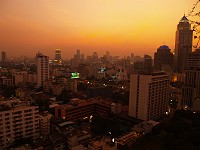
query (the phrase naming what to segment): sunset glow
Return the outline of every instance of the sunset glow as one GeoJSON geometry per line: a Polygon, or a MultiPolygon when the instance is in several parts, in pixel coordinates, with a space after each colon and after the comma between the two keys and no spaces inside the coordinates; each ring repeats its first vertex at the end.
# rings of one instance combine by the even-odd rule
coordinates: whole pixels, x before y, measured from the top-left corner
{"type": "Polygon", "coordinates": [[[113,0],[16,0],[12,1],[8,0],[0,0],[0,48],[7,52],[8,56],[17,56],[21,55],[34,56],[37,51],[45,53],[51,57],[54,55],[54,51],[57,47],[62,50],[63,58],[69,58],[75,53],[76,49],[80,49],[84,54],[89,55],[94,51],[96,51],[100,54],[102,54],[106,51],[110,51],[113,55],[118,55],[123,56],[132,53],[143,56],[146,53],[152,55],[160,45],[167,44],[173,51],[174,49],[175,35],[176,27],[183,14],[188,12],[196,0],[113,0]]]}

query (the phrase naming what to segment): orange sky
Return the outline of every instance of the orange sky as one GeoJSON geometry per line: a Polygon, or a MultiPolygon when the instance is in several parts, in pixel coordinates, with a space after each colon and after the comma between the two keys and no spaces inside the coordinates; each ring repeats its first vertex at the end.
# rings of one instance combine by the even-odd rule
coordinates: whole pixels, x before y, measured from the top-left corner
{"type": "Polygon", "coordinates": [[[62,49],[62,58],[71,58],[78,48],[83,53],[87,55],[91,55],[93,51],[97,51],[99,55],[103,54],[105,51],[109,51],[113,55],[127,56],[133,53],[136,55],[153,54],[160,45],[167,44],[173,51],[174,47],[174,43],[176,27],[179,21],[182,17],[185,11],[187,13],[192,7],[196,0],[0,0],[0,51],[6,51],[8,57],[24,55],[34,57],[38,50],[51,57],[54,57],[54,50],[58,48],[62,49]]]}

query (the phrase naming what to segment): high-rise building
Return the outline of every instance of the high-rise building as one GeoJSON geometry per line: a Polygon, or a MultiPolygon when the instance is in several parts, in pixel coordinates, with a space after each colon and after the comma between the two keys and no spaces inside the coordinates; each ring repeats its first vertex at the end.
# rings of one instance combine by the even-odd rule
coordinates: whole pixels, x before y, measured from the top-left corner
{"type": "Polygon", "coordinates": [[[198,92],[199,92],[198,90],[200,89],[199,85],[200,81],[200,71],[194,70],[186,70],[185,73],[185,83],[181,88],[181,98],[182,96],[181,102],[181,106],[186,106],[193,107],[193,102],[198,96],[198,92]]]}
{"type": "Polygon", "coordinates": [[[193,30],[191,29],[191,25],[189,21],[186,17],[185,15],[184,15],[177,26],[176,36],[175,43],[175,65],[177,72],[183,73],[184,69],[185,69],[186,61],[187,57],[190,52],[192,52],[192,48],[193,30]]]}
{"type": "Polygon", "coordinates": [[[182,100],[181,104],[182,106],[186,106],[193,107],[193,103],[196,98],[200,96],[200,49],[195,49],[197,50],[193,52],[188,55],[185,72],[185,79],[184,84],[181,89],[182,100]]]}
{"type": "Polygon", "coordinates": [[[92,58],[92,62],[95,63],[99,62],[98,59],[98,53],[97,52],[93,52],[92,58]]]}
{"type": "Polygon", "coordinates": [[[144,68],[143,68],[145,73],[151,73],[153,69],[153,62],[152,57],[148,55],[144,55],[144,68]]]}
{"type": "Polygon", "coordinates": [[[197,68],[195,69],[200,68],[200,48],[196,49],[194,52],[190,53],[189,53],[187,60],[186,67],[186,69],[193,69],[197,68]]]}
{"type": "Polygon", "coordinates": [[[5,62],[6,60],[6,52],[4,51],[2,51],[2,62],[5,62]]]}
{"type": "Polygon", "coordinates": [[[37,67],[37,87],[41,87],[42,86],[43,88],[45,81],[49,79],[49,57],[42,54],[43,53],[39,53],[36,55],[37,67]]]}
{"type": "Polygon", "coordinates": [[[61,59],[61,50],[60,49],[56,49],[55,52],[55,59],[56,61],[60,61],[61,59]]]}
{"type": "MultiPolygon", "coordinates": [[[[153,65],[151,64],[153,64],[153,60],[152,60],[151,56],[147,55],[144,55],[143,61],[142,59],[139,59],[135,61],[133,66],[135,74],[136,73],[151,73],[153,69],[153,65]]],[[[129,63],[130,65],[130,62],[129,63]]]]}
{"type": "Polygon", "coordinates": [[[163,45],[161,46],[156,50],[158,51],[154,53],[154,69],[160,71],[162,70],[162,67],[167,65],[171,67],[172,69],[173,61],[173,53],[169,51],[171,50],[169,48],[167,45],[163,45]]]}
{"type": "Polygon", "coordinates": [[[134,54],[132,52],[130,57],[131,63],[134,63],[134,54]]]}
{"type": "Polygon", "coordinates": [[[170,84],[169,76],[162,72],[157,72],[159,73],[143,74],[132,74],[130,80],[130,88],[129,109],[129,116],[135,117],[139,119],[146,120],[152,120],[157,119],[160,117],[167,111],[169,98],[169,82],[170,84]]]}
{"type": "Polygon", "coordinates": [[[81,57],[80,51],[81,50],[77,50],[77,55],[76,53],[77,59],[79,62],[81,57]]]}
{"type": "Polygon", "coordinates": [[[0,149],[5,149],[11,145],[15,140],[25,139],[29,139],[33,140],[38,138],[39,136],[39,117],[38,119],[39,110],[38,106],[31,106],[26,102],[21,102],[17,99],[12,99],[14,100],[9,100],[1,101],[0,104],[0,149]]]}

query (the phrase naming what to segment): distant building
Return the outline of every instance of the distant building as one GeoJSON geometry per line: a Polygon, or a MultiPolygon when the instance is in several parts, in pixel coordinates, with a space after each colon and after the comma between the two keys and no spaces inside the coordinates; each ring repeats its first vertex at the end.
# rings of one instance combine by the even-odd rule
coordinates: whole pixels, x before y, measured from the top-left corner
{"type": "Polygon", "coordinates": [[[81,55],[80,50],[77,50],[77,55],[76,53],[77,59],[79,62],[81,58],[81,55]]]}
{"type": "Polygon", "coordinates": [[[145,54],[143,60],[141,59],[136,60],[133,66],[135,74],[136,73],[151,73],[153,70],[153,61],[151,57],[152,56],[146,55],[145,54]]]}
{"type": "Polygon", "coordinates": [[[158,51],[154,53],[154,70],[156,70],[161,71],[163,66],[167,66],[166,65],[171,67],[172,69],[173,63],[173,53],[169,51],[171,50],[169,48],[167,45],[163,45],[161,46],[156,50],[158,51]]]}
{"type": "Polygon", "coordinates": [[[59,63],[61,60],[61,50],[60,49],[56,49],[55,52],[55,61],[59,63]]]}
{"type": "Polygon", "coordinates": [[[118,81],[127,80],[128,78],[127,73],[127,69],[120,67],[117,69],[117,73],[116,76],[118,81]]]}
{"type": "Polygon", "coordinates": [[[39,53],[36,55],[37,67],[37,87],[41,87],[41,86],[43,87],[44,86],[44,82],[48,80],[49,78],[49,57],[42,54],[43,53],[39,53]]]}
{"type": "Polygon", "coordinates": [[[185,15],[184,15],[177,26],[176,36],[175,43],[175,65],[177,72],[183,73],[185,68],[186,63],[186,59],[189,53],[192,52],[192,48],[193,30],[191,29],[191,25],[189,21],[186,17],[185,15]]]}
{"type": "Polygon", "coordinates": [[[92,59],[93,64],[94,63],[98,63],[99,62],[98,53],[97,52],[93,52],[92,59]]]}
{"type": "Polygon", "coordinates": [[[129,109],[129,116],[135,117],[142,120],[152,120],[157,119],[164,114],[167,110],[169,98],[169,76],[163,73],[152,73],[150,74],[132,74],[130,80],[130,88],[129,109]]]}
{"type": "Polygon", "coordinates": [[[56,95],[60,95],[61,93],[64,89],[68,91],[77,92],[77,80],[71,79],[61,78],[58,80],[51,80],[45,81],[44,91],[46,92],[50,92],[51,90],[51,94],[56,95]]]}
{"type": "Polygon", "coordinates": [[[4,51],[2,51],[2,62],[6,62],[6,52],[4,51]]]}
{"type": "Polygon", "coordinates": [[[110,86],[98,86],[100,87],[96,86],[94,87],[88,87],[86,93],[87,93],[87,97],[90,98],[100,97],[107,98],[111,98],[112,96],[112,87],[110,86]]]}
{"type": "Polygon", "coordinates": [[[27,83],[36,84],[37,82],[37,74],[35,73],[28,73],[28,71],[22,71],[18,72],[14,72],[12,75],[13,79],[13,84],[17,86],[24,85],[27,83]]]}
{"type": "Polygon", "coordinates": [[[144,68],[143,69],[145,70],[142,70],[146,73],[151,73],[153,70],[153,62],[152,57],[148,55],[144,55],[144,68]]]}

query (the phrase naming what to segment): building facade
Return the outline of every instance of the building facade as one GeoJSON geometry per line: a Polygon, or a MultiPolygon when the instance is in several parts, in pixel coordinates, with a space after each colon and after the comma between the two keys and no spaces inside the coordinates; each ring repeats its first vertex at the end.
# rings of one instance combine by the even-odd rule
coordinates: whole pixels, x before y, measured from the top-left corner
{"type": "Polygon", "coordinates": [[[2,62],[5,62],[6,60],[6,52],[4,51],[2,51],[2,62]]]}
{"type": "Polygon", "coordinates": [[[49,79],[49,57],[42,54],[43,53],[39,53],[36,55],[37,67],[37,87],[41,87],[41,86],[43,87],[44,86],[44,82],[49,79]]]}
{"type": "Polygon", "coordinates": [[[184,15],[177,26],[176,36],[175,43],[175,63],[176,71],[180,73],[183,73],[186,65],[186,59],[189,53],[192,52],[192,48],[193,30],[191,29],[191,25],[188,19],[184,15]]]}
{"type": "Polygon", "coordinates": [[[152,73],[147,75],[139,74],[132,74],[130,80],[130,88],[129,109],[129,116],[135,117],[142,120],[153,120],[158,118],[164,114],[167,110],[168,106],[167,106],[169,99],[169,76],[163,73],[152,73]]]}
{"type": "Polygon", "coordinates": [[[166,65],[171,67],[172,69],[173,63],[173,53],[172,53],[167,45],[163,45],[161,46],[156,50],[158,51],[154,53],[154,70],[156,70],[161,71],[163,66],[167,66],[166,65]]]}
{"type": "Polygon", "coordinates": [[[61,59],[61,50],[57,49],[55,51],[55,59],[56,61],[60,61],[61,59]]]}
{"type": "Polygon", "coordinates": [[[111,109],[112,105],[111,105],[113,102],[109,100],[103,100],[93,99],[85,100],[75,99],[66,105],[60,105],[55,107],[55,117],[58,118],[63,118],[67,121],[73,121],[85,118],[85,119],[90,117],[93,115],[98,114],[103,117],[106,118],[108,118],[109,117],[111,113],[111,109]]]}
{"type": "Polygon", "coordinates": [[[24,138],[33,140],[39,137],[39,120],[38,118],[39,110],[38,106],[31,106],[26,103],[20,103],[19,100],[8,100],[4,101],[1,101],[0,104],[0,150],[9,146],[16,140],[18,140],[24,138]]]}
{"type": "Polygon", "coordinates": [[[41,112],[39,115],[39,123],[40,135],[43,137],[47,137],[50,133],[50,120],[52,116],[48,111],[43,111],[45,112],[41,112]]]}
{"type": "Polygon", "coordinates": [[[187,60],[185,72],[184,85],[183,84],[181,92],[182,96],[182,100],[181,104],[182,106],[186,106],[193,107],[193,102],[196,98],[200,96],[200,50],[198,49],[197,48],[194,52],[190,53],[189,54],[187,60]]]}

